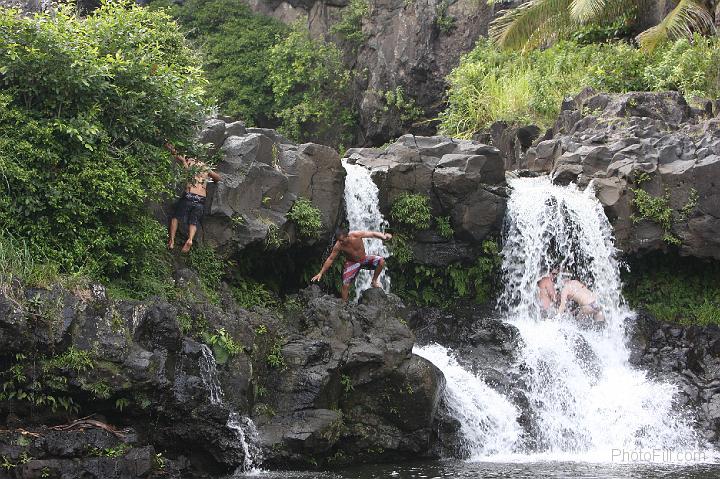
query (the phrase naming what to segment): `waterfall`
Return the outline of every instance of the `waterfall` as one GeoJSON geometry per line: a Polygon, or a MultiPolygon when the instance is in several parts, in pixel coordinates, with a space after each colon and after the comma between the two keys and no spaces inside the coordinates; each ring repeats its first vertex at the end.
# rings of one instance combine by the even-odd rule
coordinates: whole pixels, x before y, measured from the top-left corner
{"type": "Polygon", "coordinates": [[[445,401],[451,414],[461,422],[461,433],[471,458],[487,460],[558,460],[612,462],[622,453],[658,460],[657,450],[670,453],[661,456],[666,463],[685,451],[695,453],[695,462],[718,457],[694,429],[691,415],[676,405],[677,386],[649,378],[646,373],[630,366],[625,323],[635,317],[622,298],[619,266],[611,226],[590,184],[583,192],[573,185],[566,187],[553,185],[547,177],[512,180],[504,228],[503,267],[504,291],[498,301],[504,320],[518,328],[521,337],[520,370],[525,371],[523,384],[517,386],[527,397],[533,425],[529,442],[522,441],[517,422],[518,412],[510,401],[491,389],[478,377],[460,367],[447,350],[438,346],[418,347],[416,353],[427,358],[442,370],[446,377],[445,401]],[[606,319],[605,328],[591,327],[568,313],[543,316],[538,301],[538,280],[554,267],[559,267],[558,292],[570,277],[578,278],[594,292],[606,319]]]}
{"type": "Polygon", "coordinates": [[[256,426],[251,419],[245,416],[240,416],[237,412],[232,412],[228,418],[227,427],[235,432],[237,438],[242,448],[244,455],[243,464],[234,472],[233,477],[235,477],[258,471],[257,467],[260,463],[262,459],[261,451],[257,444],[258,435],[256,426]]]}
{"type": "MultiPolygon", "coordinates": [[[[234,476],[256,471],[256,467],[262,463],[262,452],[257,445],[257,430],[252,420],[248,417],[240,415],[231,409],[226,425],[234,433],[243,452],[243,463],[235,472],[234,476]]],[[[208,389],[210,404],[224,406],[224,394],[218,377],[217,366],[213,353],[207,345],[202,344],[199,362],[200,375],[204,385],[208,389]]]]}
{"type": "Polygon", "coordinates": [[[518,179],[511,182],[512,192],[507,208],[503,256],[504,291],[500,301],[507,310],[507,320],[519,329],[523,343],[522,361],[529,370],[528,396],[537,422],[537,449],[543,454],[610,461],[612,451],[677,450],[696,450],[702,447],[689,416],[675,407],[676,386],[668,383],[649,379],[646,373],[631,367],[624,322],[633,316],[622,298],[619,266],[611,226],[590,184],[583,192],[573,185],[566,187],[553,185],[547,177],[531,179],[518,179]],[[594,292],[608,324],[601,330],[589,329],[569,314],[541,319],[537,298],[537,281],[555,264],[564,273],[558,280],[558,289],[568,277],[576,277],[594,292]]]}
{"type": "Polygon", "coordinates": [[[201,356],[199,360],[199,365],[201,377],[209,392],[209,399],[211,404],[218,405],[223,403],[224,395],[218,378],[216,362],[212,352],[208,346],[202,343],[201,350],[201,356]]]}
{"type": "Polygon", "coordinates": [[[481,379],[459,365],[448,349],[437,344],[413,348],[414,353],[430,361],[441,370],[446,379],[445,400],[450,413],[460,422],[464,454],[472,459],[479,459],[517,449],[521,443],[522,430],[517,421],[520,414],[517,408],[508,399],[485,384],[481,379]]]}
{"type": "MultiPolygon", "coordinates": [[[[346,212],[350,230],[360,230],[383,231],[387,227],[387,223],[379,209],[378,188],[373,181],[369,170],[359,165],[352,165],[343,160],[343,165],[347,172],[344,196],[346,207],[346,212]]],[[[378,239],[364,239],[367,254],[389,257],[390,253],[382,241],[378,239]]],[[[355,281],[356,301],[361,292],[371,287],[371,283],[373,272],[368,270],[361,270],[357,276],[355,281]]],[[[383,269],[379,281],[386,293],[390,291],[390,278],[383,269]]]]}

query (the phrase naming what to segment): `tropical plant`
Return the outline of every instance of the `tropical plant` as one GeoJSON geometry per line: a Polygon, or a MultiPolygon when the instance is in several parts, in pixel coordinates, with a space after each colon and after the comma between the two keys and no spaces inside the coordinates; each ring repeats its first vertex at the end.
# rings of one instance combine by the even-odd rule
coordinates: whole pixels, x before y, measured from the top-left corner
{"type": "MultiPolygon", "coordinates": [[[[491,24],[489,35],[497,44],[508,48],[528,50],[553,43],[558,40],[568,38],[581,26],[594,23],[607,23],[622,17],[629,18],[636,23],[641,13],[646,12],[652,0],[531,0],[517,8],[507,10],[491,24]]],[[[715,31],[712,15],[699,0],[680,0],[674,8],[656,25],[641,32],[636,39],[645,50],[652,50],[665,41],[691,37],[695,32],[710,33],[715,31]]]]}

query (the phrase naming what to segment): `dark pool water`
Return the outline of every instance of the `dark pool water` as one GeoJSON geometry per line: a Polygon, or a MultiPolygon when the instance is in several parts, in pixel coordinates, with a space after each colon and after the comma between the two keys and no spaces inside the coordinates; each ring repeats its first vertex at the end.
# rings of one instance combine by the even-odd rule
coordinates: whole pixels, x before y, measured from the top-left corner
{"type": "Polygon", "coordinates": [[[682,465],[650,464],[596,464],[572,462],[497,463],[469,463],[457,461],[442,461],[436,462],[401,465],[379,465],[365,466],[334,472],[264,472],[252,476],[261,479],[421,479],[467,478],[530,479],[541,478],[615,479],[620,478],[643,479],[720,479],[720,464],[682,465]]]}

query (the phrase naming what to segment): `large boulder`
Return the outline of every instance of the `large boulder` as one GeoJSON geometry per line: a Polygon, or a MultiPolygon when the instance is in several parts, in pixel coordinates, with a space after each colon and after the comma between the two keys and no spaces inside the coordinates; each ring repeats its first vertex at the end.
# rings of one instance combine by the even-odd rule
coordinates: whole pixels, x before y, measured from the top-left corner
{"type": "Polygon", "coordinates": [[[429,198],[432,211],[435,216],[450,216],[455,235],[451,238],[443,238],[431,231],[421,232],[413,237],[413,246],[417,262],[439,266],[462,260],[473,260],[479,253],[479,246],[485,238],[499,232],[505,212],[507,196],[505,177],[505,166],[498,149],[475,141],[453,139],[440,136],[428,137],[405,135],[384,149],[365,148],[348,150],[346,157],[348,162],[358,164],[370,169],[372,177],[379,189],[380,210],[388,218],[393,201],[405,193],[422,194],[429,198]]]}
{"type": "Polygon", "coordinates": [[[252,244],[264,242],[269,233],[277,235],[287,245],[298,243],[311,244],[328,241],[342,215],[342,204],[345,172],[337,152],[326,146],[311,143],[299,145],[293,144],[272,129],[245,128],[242,122],[227,122],[220,119],[209,119],[198,138],[210,146],[211,151],[218,151],[222,158],[216,167],[222,178],[219,183],[210,185],[200,236],[205,242],[222,254],[229,255],[252,244]],[[320,210],[323,227],[319,238],[304,238],[299,235],[293,222],[286,216],[298,198],[307,198],[320,210]]]}
{"type": "Polygon", "coordinates": [[[618,247],[627,253],[663,250],[679,245],[682,254],[720,259],[720,202],[716,186],[720,181],[720,119],[712,117],[712,108],[693,109],[681,95],[675,92],[650,93],[602,94],[587,88],[576,97],[565,101],[561,114],[554,128],[554,138],[539,142],[527,151],[528,166],[531,170],[548,172],[557,184],[576,183],[583,187],[591,182],[613,225],[618,247]],[[673,211],[669,227],[640,214],[636,201],[640,188],[661,208],[673,211]]]}

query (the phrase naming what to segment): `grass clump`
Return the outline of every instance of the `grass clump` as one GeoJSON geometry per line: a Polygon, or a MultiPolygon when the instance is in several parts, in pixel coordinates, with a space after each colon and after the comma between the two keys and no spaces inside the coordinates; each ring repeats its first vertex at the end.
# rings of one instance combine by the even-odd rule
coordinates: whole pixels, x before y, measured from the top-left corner
{"type": "Polygon", "coordinates": [[[551,126],[558,114],[563,99],[579,92],[589,86],[605,92],[652,91],[676,90],[688,97],[697,96],[716,98],[720,93],[720,75],[716,67],[720,60],[720,39],[697,36],[691,40],[682,39],[664,44],[652,52],[642,51],[625,42],[615,41],[582,45],[571,41],[560,42],[547,49],[524,52],[498,49],[488,41],[481,40],[472,51],[463,57],[460,64],[449,76],[448,109],[441,114],[443,132],[455,137],[469,138],[474,133],[485,129],[495,121],[507,121],[513,123],[532,123],[545,127],[551,126]]]}

